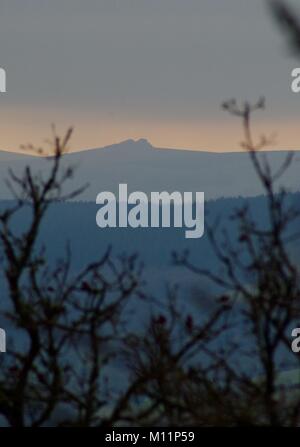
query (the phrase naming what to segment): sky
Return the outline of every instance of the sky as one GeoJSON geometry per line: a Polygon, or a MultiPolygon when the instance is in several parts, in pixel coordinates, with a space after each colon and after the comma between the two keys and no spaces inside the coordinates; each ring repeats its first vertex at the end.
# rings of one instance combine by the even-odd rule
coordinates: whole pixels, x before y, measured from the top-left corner
{"type": "Polygon", "coordinates": [[[7,75],[7,93],[0,95],[0,114],[1,150],[18,150],[21,144],[28,143],[41,144],[50,134],[51,122],[62,133],[71,124],[75,129],[72,145],[73,150],[100,147],[128,139],[146,138],[156,147],[182,148],[215,151],[237,151],[242,137],[239,122],[222,111],[220,105],[225,100],[231,98],[255,100],[262,95],[266,97],[268,109],[256,118],[255,127],[257,133],[277,134],[273,149],[300,149],[299,126],[300,95],[291,92],[291,70],[300,64],[289,52],[284,38],[274,21],[264,0],[30,0],[0,0],[0,67],[5,68],[7,75]]]}

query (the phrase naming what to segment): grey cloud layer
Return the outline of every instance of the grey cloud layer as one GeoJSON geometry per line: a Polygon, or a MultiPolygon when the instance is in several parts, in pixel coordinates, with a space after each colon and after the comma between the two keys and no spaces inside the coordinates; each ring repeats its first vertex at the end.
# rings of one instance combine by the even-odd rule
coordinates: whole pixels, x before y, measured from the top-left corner
{"type": "Polygon", "coordinates": [[[299,100],[290,93],[290,70],[296,63],[292,58],[288,57],[282,37],[273,22],[263,0],[132,0],[2,0],[0,10],[0,64],[6,67],[8,72],[11,104],[27,103],[76,107],[85,106],[109,113],[119,110],[135,115],[146,114],[178,119],[213,116],[222,100],[232,96],[253,98],[263,93],[270,100],[274,116],[297,113],[299,100]]]}

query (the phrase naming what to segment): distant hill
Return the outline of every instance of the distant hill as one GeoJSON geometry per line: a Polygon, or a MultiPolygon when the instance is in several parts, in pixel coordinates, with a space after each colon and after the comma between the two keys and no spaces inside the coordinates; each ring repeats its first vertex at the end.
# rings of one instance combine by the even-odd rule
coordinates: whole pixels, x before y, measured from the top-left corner
{"type": "Polygon", "coordinates": [[[0,163],[6,162],[21,161],[25,159],[30,160],[32,159],[32,157],[25,154],[25,155],[21,153],[17,153],[13,152],[0,150],[0,163]]]}
{"type": "MultiPolygon", "coordinates": [[[[100,191],[108,190],[117,193],[119,183],[128,183],[129,191],[138,190],[146,192],[167,190],[172,191],[204,191],[207,199],[223,197],[254,196],[262,193],[262,189],[249,159],[249,155],[241,152],[221,153],[154,148],[146,139],[136,141],[128,140],[105,148],[88,150],[69,154],[64,156],[64,164],[76,166],[73,188],[89,182],[89,189],[82,194],[81,199],[94,201],[100,191]]],[[[9,156],[7,152],[0,152],[0,199],[10,198],[4,181],[9,167],[14,169],[18,174],[27,163],[37,170],[45,170],[48,164],[45,159],[16,154],[9,156]]],[[[280,184],[292,191],[300,191],[299,169],[300,152],[295,152],[294,161],[289,170],[281,180],[280,184]]],[[[286,156],[286,151],[261,152],[260,157],[266,156],[274,170],[278,169],[286,156]]]]}

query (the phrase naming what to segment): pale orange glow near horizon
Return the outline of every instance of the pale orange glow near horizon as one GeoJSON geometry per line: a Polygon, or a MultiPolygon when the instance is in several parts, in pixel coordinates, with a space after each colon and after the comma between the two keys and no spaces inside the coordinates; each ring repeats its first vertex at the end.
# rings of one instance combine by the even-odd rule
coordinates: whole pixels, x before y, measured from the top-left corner
{"type": "MultiPolygon", "coordinates": [[[[0,149],[8,151],[21,152],[20,145],[30,143],[41,147],[51,135],[51,123],[55,123],[58,134],[62,134],[68,127],[73,126],[74,130],[71,146],[71,151],[76,151],[102,147],[120,142],[124,140],[145,138],[155,147],[220,152],[241,151],[242,132],[240,124],[237,119],[231,118],[225,115],[223,119],[210,119],[195,121],[173,121],[151,118],[118,117],[99,114],[92,112],[86,114],[46,109],[23,110],[19,106],[17,110],[6,110],[0,121],[1,142],[0,149]]],[[[256,136],[263,134],[276,134],[274,145],[266,149],[279,150],[300,150],[300,145],[297,119],[275,120],[268,120],[264,117],[255,119],[254,128],[256,136]]]]}

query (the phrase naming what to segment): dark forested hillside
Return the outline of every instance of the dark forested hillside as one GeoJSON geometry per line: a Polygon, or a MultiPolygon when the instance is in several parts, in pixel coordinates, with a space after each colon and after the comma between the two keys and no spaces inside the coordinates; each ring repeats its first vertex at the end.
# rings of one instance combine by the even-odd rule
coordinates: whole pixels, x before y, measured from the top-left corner
{"type": "MultiPolygon", "coordinates": [[[[49,263],[55,262],[58,258],[63,256],[68,245],[71,250],[71,256],[72,268],[76,271],[88,263],[98,258],[110,245],[115,256],[119,256],[123,254],[137,254],[144,265],[144,275],[150,289],[155,290],[167,282],[179,284],[188,281],[189,287],[194,282],[190,272],[180,271],[179,267],[172,265],[172,253],[189,250],[192,260],[200,266],[214,270],[218,269],[218,262],[208,239],[206,229],[203,237],[199,239],[186,239],[182,228],[151,228],[147,229],[113,228],[100,229],[96,224],[96,216],[98,205],[88,202],[60,202],[52,205],[42,225],[39,243],[46,246],[47,254],[47,259],[49,263]]],[[[220,236],[224,227],[234,243],[238,233],[235,223],[230,218],[234,211],[246,201],[242,197],[232,199],[221,199],[206,202],[205,209],[205,229],[214,225],[215,221],[220,220],[219,227],[220,236]]],[[[247,199],[247,203],[251,210],[254,220],[265,228],[267,224],[266,198],[262,196],[247,199]]],[[[29,218],[29,212],[25,209],[20,212],[18,218],[15,222],[16,227],[21,231],[29,218]]],[[[290,194],[287,203],[293,204],[300,207],[300,193],[290,194]]],[[[294,256],[299,256],[300,251],[298,245],[291,245],[290,249],[294,256]]],[[[7,207],[11,202],[3,200],[0,204],[1,208],[7,207]]]]}

